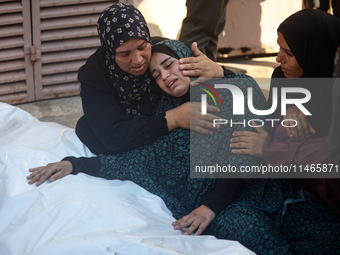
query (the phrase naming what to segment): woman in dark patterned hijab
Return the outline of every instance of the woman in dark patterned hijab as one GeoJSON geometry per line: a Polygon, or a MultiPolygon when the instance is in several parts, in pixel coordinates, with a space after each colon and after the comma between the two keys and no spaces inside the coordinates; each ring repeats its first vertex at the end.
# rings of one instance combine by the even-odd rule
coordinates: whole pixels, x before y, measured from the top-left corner
{"type": "Polygon", "coordinates": [[[123,3],[119,3],[106,8],[98,20],[98,33],[100,38],[101,44],[105,51],[106,62],[112,81],[112,85],[119,95],[121,105],[129,115],[141,115],[141,108],[138,102],[144,97],[148,97],[153,104],[157,104],[159,97],[159,92],[156,86],[152,85],[152,79],[148,71],[148,66],[151,56],[150,44],[151,40],[150,34],[145,19],[138,9],[131,5],[123,3]],[[134,41],[137,46],[138,56],[132,56],[139,59],[130,60],[132,54],[125,52],[125,48],[123,48],[123,61],[116,60],[116,50],[128,42],[131,46],[131,39],[141,39],[134,41]],[[130,61],[131,68],[125,68],[124,62],[130,61]]]}
{"type": "MultiPolygon", "coordinates": [[[[76,133],[82,142],[95,154],[114,154],[130,150],[154,142],[158,137],[168,134],[170,130],[168,123],[175,123],[171,128],[183,127],[188,128],[189,110],[189,104],[181,106],[166,112],[156,113],[162,93],[148,70],[151,57],[151,41],[150,34],[145,20],[141,12],[132,5],[123,3],[115,3],[104,10],[98,20],[98,29],[101,45],[97,50],[78,71],[78,79],[81,83],[81,96],[84,114],[77,123],[76,133]]],[[[215,72],[222,69],[217,63],[213,62],[201,53],[198,58],[211,67],[196,71],[200,74],[209,77],[219,76],[222,72],[215,72]]],[[[196,58],[186,59],[190,63],[196,58]]],[[[154,36],[152,42],[156,42],[154,36]]]]}

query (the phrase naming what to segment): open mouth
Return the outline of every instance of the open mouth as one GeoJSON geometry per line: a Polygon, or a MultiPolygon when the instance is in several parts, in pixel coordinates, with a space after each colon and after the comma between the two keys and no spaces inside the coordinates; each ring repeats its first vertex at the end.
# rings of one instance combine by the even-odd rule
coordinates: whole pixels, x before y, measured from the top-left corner
{"type": "Polygon", "coordinates": [[[137,72],[144,70],[144,65],[146,64],[143,64],[137,67],[133,67],[133,69],[137,72]]]}
{"type": "Polygon", "coordinates": [[[169,83],[168,86],[169,89],[172,89],[172,86],[176,83],[177,79],[175,79],[169,83]]]}

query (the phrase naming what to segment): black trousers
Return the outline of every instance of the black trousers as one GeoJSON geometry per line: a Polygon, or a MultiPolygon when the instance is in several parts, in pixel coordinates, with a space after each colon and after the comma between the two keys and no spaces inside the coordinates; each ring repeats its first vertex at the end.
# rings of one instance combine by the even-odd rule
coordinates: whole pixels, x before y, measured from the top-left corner
{"type": "Polygon", "coordinates": [[[339,18],[340,18],[340,0],[304,0],[303,3],[303,8],[314,9],[319,9],[326,12],[330,9],[330,6],[332,6],[333,11],[333,15],[339,18]]]}
{"type": "Polygon", "coordinates": [[[186,43],[198,42],[198,48],[202,51],[211,59],[215,61],[216,59],[217,51],[218,35],[223,31],[226,21],[226,7],[229,0],[214,0],[210,1],[202,0],[187,0],[186,3],[187,11],[187,15],[182,24],[179,40],[186,43]]]}

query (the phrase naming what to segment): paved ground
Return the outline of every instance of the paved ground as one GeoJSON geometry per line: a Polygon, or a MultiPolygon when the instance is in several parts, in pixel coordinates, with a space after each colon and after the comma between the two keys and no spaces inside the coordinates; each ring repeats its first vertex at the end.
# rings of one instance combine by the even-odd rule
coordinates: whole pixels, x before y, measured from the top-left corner
{"type": "MultiPolygon", "coordinates": [[[[81,100],[79,96],[47,100],[30,103],[15,105],[18,107],[28,112],[41,121],[54,122],[73,128],[75,127],[77,120],[81,117],[83,113],[82,111],[81,100]]],[[[224,65],[236,73],[243,73],[251,76],[255,78],[266,96],[268,95],[269,82],[273,69],[278,65],[275,61],[275,57],[271,56],[266,56],[262,57],[251,58],[241,57],[236,57],[221,59],[219,59],[219,63],[224,65]]]]}

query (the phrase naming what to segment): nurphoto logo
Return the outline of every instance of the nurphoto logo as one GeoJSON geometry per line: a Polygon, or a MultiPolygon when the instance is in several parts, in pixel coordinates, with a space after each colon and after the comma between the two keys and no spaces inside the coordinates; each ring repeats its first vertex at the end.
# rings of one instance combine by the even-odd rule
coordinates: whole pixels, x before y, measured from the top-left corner
{"type": "MultiPolygon", "coordinates": [[[[216,107],[217,105],[216,101],[215,99],[211,92],[206,89],[202,88],[199,88],[205,92],[208,93],[206,94],[202,94],[201,97],[202,102],[201,109],[202,115],[206,115],[207,113],[207,95],[208,94],[212,99],[216,107]]],[[[219,101],[221,106],[223,105],[221,99],[219,95],[215,89],[209,85],[201,82],[198,82],[198,83],[203,85],[210,89],[216,96],[217,97],[219,101]]]]}
{"type": "MultiPolygon", "coordinates": [[[[311,98],[311,92],[304,88],[294,87],[281,87],[281,115],[286,115],[286,105],[294,105],[300,109],[303,114],[307,115],[311,115],[311,113],[302,105],[308,102],[311,98]],[[305,96],[301,98],[288,98],[287,95],[289,93],[299,93],[305,96]]],[[[245,99],[244,95],[241,89],[234,85],[228,84],[216,84],[213,86],[217,89],[227,89],[231,92],[233,100],[233,115],[244,115],[244,111],[245,99]]],[[[273,88],[272,93],[273,102],[270,108],[265,110],[260,110],[255,108],[253,104],[253,88],[248,86],[247,91],[247,104],[249,109],[253,114],[261,116],[268,115],[272,114],[277,109],[278,103],[278,88],[273,88]]],[[[232,120],[218,119],[214,119],[214,126],[219,125],[223,125],[229,123],[232,125],[241,124],[245,126],[247,121],[248,126],[254,127],[251,124],[253,120],[257,123],[260,122],[260,127],[264,125],[264,121],[259,119],[245,120],[241,122],[232,122],[232,120]]],[[[201,114],[206,116],[207,112],[207,94],[212,98],[217,107],[216,101],[212,94],[206,89],[201,89],[207,93],[201,95],[201,114]]],[[[297,125],[296,120],[292,119],[286,119],[281,121],[281,125],[285,127],[293,127],[297,125]],[[290,121],[294,122],[295,124],[289,126],[284,123],[290,121]]],[[[222,102],[216,90],[207,84],[203,84],[211,89],[218,98],[222,106],[222,102]]],[[[279,119],[265,119],[265,121],[271,122],[273,127],[275,121],[279,121],[279,119]]]]}

